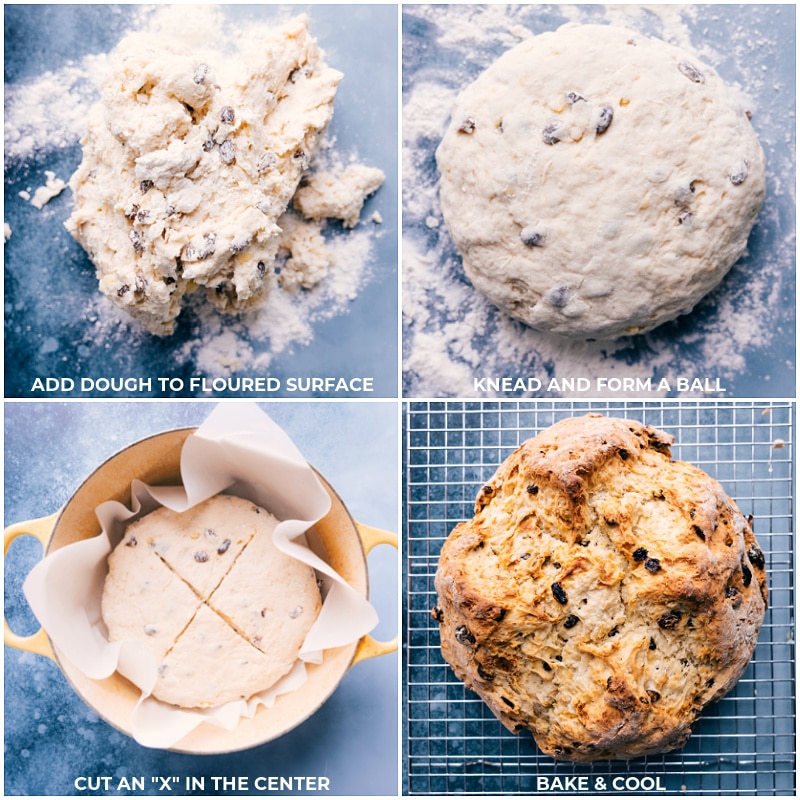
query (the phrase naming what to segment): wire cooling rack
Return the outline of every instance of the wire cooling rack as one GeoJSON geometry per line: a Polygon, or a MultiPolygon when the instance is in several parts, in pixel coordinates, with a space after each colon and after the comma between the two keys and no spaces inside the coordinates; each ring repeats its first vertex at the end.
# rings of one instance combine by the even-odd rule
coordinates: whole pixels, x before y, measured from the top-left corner
{"type": "Polygon", "coordinates": [[[502,402],[410,402],[404,408],[405,557],[404,586],[403,790],[407,795],[484,794],[582,794],[791,795],[795,794],[793,512],[794,405],[790,403],[697,401],[693,402],[502,402]],[[755,516],[755,531],[767,559],[771,599],[754,658],[732,693],[706,709],[687,745],[680,751],[628,761],[605,761],[584,765],[557,762],[540,752],[527,732],[514,736],[497,721],[485,705],[454,676],[440,654],[438,627],[429,614],[435,602],[434,577],[441,545],[456,523],[472,517],[475,496],[506,456],[523,441],[562,418],[591,412],[636,419],[674,434],[673,457],[696,464],[721,482],[745,515],[755,516]]]}

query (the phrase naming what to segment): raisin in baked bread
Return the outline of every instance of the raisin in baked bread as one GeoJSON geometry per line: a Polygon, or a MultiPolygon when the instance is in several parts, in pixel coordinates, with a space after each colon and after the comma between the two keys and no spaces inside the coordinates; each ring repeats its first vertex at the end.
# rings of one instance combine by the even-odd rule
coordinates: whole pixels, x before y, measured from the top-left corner
{"type": "Polygon", "coordinates": [[[514,733],[529,728],[540,748],[553,757],[577,761],[636,757],[682,747],[703,708],[729,691],[743,673],[753,653],[767,603],[766,563],[748,522],[716,481],[695,466],[670,459],[671,435],[633,421],[590,415],[562,421],[525,443],[509,456],[477,498],[474,518],[455,527],[443,547],[435,580],[438,599],[433,614],[440,625],[442,653],[458,677],[482,698],[501,722],[514,733]]]}
{"type": "Polygon", "coordinates": [[[147,648],[157,664],[157,678],[151,694],[164,702],[186,708],[209,708],[249,697],[269,688],[291,670],[322,605],[314,569],[278,550],[271,536],[279,521],[265,509],[235,496],[216,495],[180,514],[163,506],[128,526],[121,541],[110,555],[101,606],[110,641],[138,640],[147,648]]]}

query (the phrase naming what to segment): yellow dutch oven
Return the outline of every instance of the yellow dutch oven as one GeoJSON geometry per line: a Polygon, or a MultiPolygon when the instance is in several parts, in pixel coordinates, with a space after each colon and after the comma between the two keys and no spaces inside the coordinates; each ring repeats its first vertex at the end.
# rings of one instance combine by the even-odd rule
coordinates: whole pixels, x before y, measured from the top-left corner
{"type": "MultiPolygon", "coordinates": [[[[4,555],[13,540],[22,535],[32,535],[40,541],[46,555],[75,542],[96,536],[102,531],[93,510],[106,499],[130,504],[130,485],[135,478],[152,485],[174,485],[180,482],[180,456],[183,443],[196,428],[184,428],[155,435],[131,445],[107,460],[87,478],[61,510],[53,515],[11,525],[5,531],[4,555]]],[[[308,679],[301,690],[279,696],[271,709],[261,707],[251,719],[243,718],[232,732],[204,722],[170,749],[180,752],[199,754],[227,753],[254,747],[283,735],[311,716],[331,695],[350,668],[359,661],[397,651],[397,637],[387,642],[380,642],[368,635],[351,644],[326,650],[321,664],[307,664],[308,679]]],[[[397,535],[360,524],[352,518],[343,502],[323,476],[314,471],[331,498],[331,511],[306,534],[312,549],[322,548],[331,567],[364,598],[368,598],[367,554],[378,544],[388,544],[397,548],[397,535]]],[[[138,688],[117,673],[103,680],[89,679],[65,659],[43,628],[29,636],[17,636],[4,620],[4,640],[7,645],[53,659],[79,696],[102,718],[122,732],[131,735],[129,720],[140,695],[138,688]]]]}

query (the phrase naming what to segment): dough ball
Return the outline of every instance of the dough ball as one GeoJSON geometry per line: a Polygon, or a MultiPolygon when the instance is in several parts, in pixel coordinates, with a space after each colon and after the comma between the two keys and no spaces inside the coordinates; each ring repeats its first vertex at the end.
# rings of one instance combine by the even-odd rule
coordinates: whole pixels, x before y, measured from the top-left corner
{"type": "Polygon", "coordinates": [[[609,339],[646,332],[689,311],[718,284],[742,253],[765,196],[764,157],[743,102],[725,86],[715,71],[693,55],[664,42],[621,28],[602,25],[569,25],[524,41],[504,54],[458,96],[447,131],[437,151],[442,212],[452,239],[463,258],[465,272],[476,288],[501,309],[534,328],[569,338],[609,339]]]}
{"type": "Polygon", "coordinates": [[[217,495],[180,514],[162,507],[129,525],[121,542],[110,555],[101,606],[110,641],[138,640],[154,658],[158,676],[152,694],[164,702],[182,707],[207,708],[247,698],[269,688],[291,670],[322,605],[314,570],[277,549],[271,536],[279,521],[264,509],[236,496],[217,495]]]}
{"type": "Polygon", "coordinates": [[[704,706],[726,694],[742,675],[754,651],[767,602],[765,559],[747,521],[717,482],[695,466],[670,459],[672,436],[637,422],[591,415],[564,420],[522,444],[502,465],[477,497],[474,518],[455,527],[443,547],[435,579],[438,601],[432,613],[439,623],[442,653],[455,672],[512,732],[530,729],[538,745],[548,756],[575,761],[637,757],[682,747],[704,706]]]}

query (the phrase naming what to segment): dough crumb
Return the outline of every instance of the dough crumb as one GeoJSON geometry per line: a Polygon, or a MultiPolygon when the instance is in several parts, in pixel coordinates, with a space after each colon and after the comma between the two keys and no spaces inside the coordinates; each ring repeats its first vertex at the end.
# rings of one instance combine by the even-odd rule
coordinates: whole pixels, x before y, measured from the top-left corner
{"type": "Polygon", "coordinates": [[[8,241],[10,238],[12,234],[12,230],[10,225],[6,222],[4,222],[4,241],[8,241]]]}
{"type": "Polygon", "coordinates": [[[284,290],[294,293],[301,289],[310,289],[319,283],[327,274],[333,262],[333,257],[326,245],[319,222],[303,220],[291,213],[286,213],[278,220],[282,231],[280,246],[280,253],[288,258],[280,268],[279,283],[284,290]]]}
{"type": "Polygon", "coordinates": [[[369,196],[377,191],[384,181],[385,176],[382,170],[358,164],[351,164],[339,175],[329,172],[321,172],[311,175],[305,184],[298,189],[294,199],[294,205],[306,218],[319,220],[329,218],[342,220],[344,227],[351,228],[357,224],[365,201],[369,196]]]}
{"type": "Polygon", "coordinates": [[[62,179],[56,177],[54,171],[45,170],[46,183],[42,186],[38,187],[30,201],[33,206],[40,210],[54,198],[63,192],[67,185],[62,179]]]}

